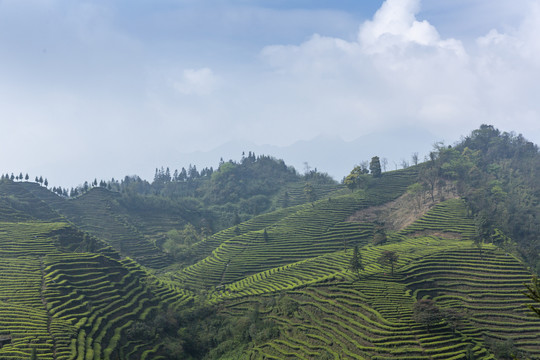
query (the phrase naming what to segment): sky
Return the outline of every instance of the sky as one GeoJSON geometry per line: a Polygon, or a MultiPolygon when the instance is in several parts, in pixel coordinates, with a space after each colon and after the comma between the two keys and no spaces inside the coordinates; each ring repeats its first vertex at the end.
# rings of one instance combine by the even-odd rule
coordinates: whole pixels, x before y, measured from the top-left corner
{"type": "Polygon", "coordinates": [[[524,135],[529,140],[540,144],[540,40],[540,0],[389,0],[383,1],[331,0],[129,0],[86,1],[70,0],[0,0],[0,172],[47,176],[51,185],[75,186],[87,180],[118,178],[135,173],[151,181],[155,167],[168,166],[179,169],[193,163],[200,167],[218,164],[217,153],[233,143],[235,149],[273,149],[296,167],[302,158],[339,180],[356,165],[354,156],[344,157],[340,145],[322,149],[320,139],[350,145],[347,151],[358,152],[357,162],[368,160],[369,149],[362,149],[362,139],[379,139],[387,150],[408,155],[415,143],[422,154],[437,140],[451,144],[483,123],[524,135]],[[315,155],[323,150],[332,161],[319,163],[315,155]],[[385,142],[385,135],[402,131],[403,138],[392,136],[385,142]],[[289,153],[304,145],[303,155],[289,153]],[[213,160],[213,164],[196,163],[213,160]]]}

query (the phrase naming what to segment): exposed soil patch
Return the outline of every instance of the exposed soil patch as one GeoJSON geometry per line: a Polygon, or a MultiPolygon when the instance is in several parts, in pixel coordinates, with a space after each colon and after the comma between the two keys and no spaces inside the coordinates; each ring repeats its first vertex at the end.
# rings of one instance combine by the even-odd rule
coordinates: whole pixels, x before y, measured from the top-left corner
{"type": "MultiPolygon", "coordinates": [[[[381,223],[386,230],[394,231],[398,231],[406,227],[424,215],[431,208],[442,201],[458,197],[456,189],[452,186],[447,186],[435,192],[433,201],[430,195],[426,192],[415,194],[406,193],[395,200],[382,205],[370,207],[366,209],[359,210],[349,217],[346,221],[362,223],[377,222],[381,223]]],[[[448,233],[441,237],[449,238],[448,233]]]]}
{"type": "Polygon", "coordinates": [[[422,231],[418,231],[411,233],[407,234],[407,236],[412,237],[432,236],[447,239],[452,239],[456,240],[462,238],[462,235],[458,233],[450,232],[446,232],[430,230],[426,230],[422,231]]]}

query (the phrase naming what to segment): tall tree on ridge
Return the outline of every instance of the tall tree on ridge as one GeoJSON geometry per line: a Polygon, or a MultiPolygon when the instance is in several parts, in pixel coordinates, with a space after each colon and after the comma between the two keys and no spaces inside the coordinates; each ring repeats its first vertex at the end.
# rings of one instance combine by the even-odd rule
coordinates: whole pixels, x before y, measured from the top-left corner
{"type": "Polygon", "coordinates": [[[374,156],[371,160],[369,167],[372,175],[376,178],[380,177],[381,175],[382,174],[380,161],[378,156],[374,156]]]}

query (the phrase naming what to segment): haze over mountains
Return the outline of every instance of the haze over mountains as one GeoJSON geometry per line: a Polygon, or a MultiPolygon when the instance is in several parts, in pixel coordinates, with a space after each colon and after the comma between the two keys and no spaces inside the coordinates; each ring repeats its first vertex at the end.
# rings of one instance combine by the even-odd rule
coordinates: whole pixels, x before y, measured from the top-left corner
{"type": "MultiPolygon", "coordinates": [[[[182,162],[184,167],[190,163],[199,166],[216,166],[220,158],[238,160],[243,152],[253,151],[257,154],[270,155],[283,160],[302,174],[305,170],[306,161],[311,169],[317,168],[319,172],[326,172],[336,180],[340,181],[350,172],[351,168],[363,161],[368,161],[375,155],[388,160],[387,170],[394,170],[401,167],[402,159],[410,163],[412,154],[416,152],[421,160],[430,153],[433,143],[443,140],[424,130],[412,128],[398,128],[393,130],[366,135],[351,141],[344,141],[338,137],[322,136],[306,141],[300,141],[288,146],[281,147],[269,145],[258,145],[243,141],[230,141],[208,152],[197,152],[181,154],[177,157],[176,163],[182,162]]],[[[460,139],[454,139],[448,145],[460,139]]]]}
{"type": "Polygon", "coordinates": [[[137,175],[152,182],[156,167],[169,167],[176,170],[193,164],[200,169],[207,167],[217,168],[221,158],[226,161],[230,159],[237,161],[241,159],[242,153],[254,152],[258,155],[269,155],[285,161],[287,165],[293,166],[299,173],[304,173],[306,161],[310,168],[327,173],[337,181],[341,181],[353,167],[363,161],[368,161],[375,155],[388,160],[386,171],[401,168],[402,159],[410,163],[412,153],[418,153],[420,160],[428,155],[434,143],[441,141],[451,144],[460,139],[442,139],[421,128],[398,128],[393,130],[365,135],[351,141],[346,141],[336,136],[319,136],[310,140],[296,142],[288,146],[260,145],[248,141],[236,140],[227,142],[209,151],[181,153],[171,148],[157,156],[150,151],[138,159],[124,159],[114,156],[102,158],[95,155],[91,152],[74,160],[68,169],[51,167],[51,163],[46,161],[30,169],[14,169],[7,172],[20,172],[47,177],[51,186],[74,187],[95,179],[120,179],[127,175],[137,175]],[[151,167],[146,167],[150,163],[155,164],[151,167]]]}

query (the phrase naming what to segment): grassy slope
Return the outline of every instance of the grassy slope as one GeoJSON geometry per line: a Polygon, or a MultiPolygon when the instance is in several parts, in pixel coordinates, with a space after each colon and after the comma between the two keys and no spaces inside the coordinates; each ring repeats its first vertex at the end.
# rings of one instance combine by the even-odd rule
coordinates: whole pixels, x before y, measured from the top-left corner
{"type": "Polygon", "coordinates": [[[515,346],[531,358],[540,358],[540,320],[528,316],[527,298],[519,293],[531,275],[517,258],[489,244],[479,248],[471,242],[475,229],[462,200],[454,199],[441,203],[416,222],[401,231],[390,234],[388,243],[378,246],[371,245],[375,224],[346,222],[347,218],[357,210],[396,199],[416,177],[415,168],[406,170],[388,173],[364,191],[326,196],[311,204],[298,205],[260,216],[214,235],[198,245],[198,255],[205,258],[180,272],[166,274],[168,285],[146,275],[135,261],[115,258],[116,253],[96,239],[91,245],[68,221],[118,247],[126,246],[139,260],[160,263],[148,247],[152,239],[180,219],[168,215],[149,217],[127,213],[108,191],[97,189],[75,200],[66,201],[32,184],[0,183],[0,312],[13,315],[0,317],[2,334],[11,334],[14,342],[0,349],[0,358],[27,358],[33,346],[42,358],[158,358],[164,349],[162,342],[131,340],[125,334],[134,322],[143,321],[164,304],[182,304],[191,297],[189,291],[178,290],[177,285],[205,292],[212,303],[219,304],[220,312],[233,318],[243,316],[259,303],[261,318],[275,320],[282,335],[270,341],[252,342],[243,356],[247,358],[360,359],[464,359],[471,350],[478,359],[495,358],[485,339],[512,340],[515,346]],[[443,320],[429,329],[412,320],[413,304],[421,298],[431,298],[443,309],[454,308],[467,314],[454,331],[443,320]],[[354,244],[359,244],[365,269],[358,278],[348,270],[354,244]],[[400,254],[394,273],[376,261],[385,249],[400,254]],[[297,305],[291,313],[282,308],[283,297],[297,305]]]}
{"type": "Polygon", "coordinates": [[[280,327],[282,336],[269,342],[253,343],[247,358],[292,358],[317,359],[321,358],[398,359],[466,358],[467,352],[473,352],[476,358],[491,359],[495,357],[485,339],[511,340],[517,349],[531,358],[540,358],[540,320],[528,316],[527,299],[521,292],[524,283],[530,279],[530,273],[517,258],[490,244],[479,247],[473,244],[474,225],[462,200],[452,199],[437,205],[421,218],[403,230],[391,235],[388,243],[381,246],[370,246],[374,225],[345,223],[344,219],[356,209],[390,200],[402,193],[409,182],[404,173],[389,174],[403,179],[393,182],[389,175],[383,188],[374,186],[367,191],[320,201],[274,214],[274,224],[265,223],[268,216],[251,220],[252,230],[240,227],[243,231],[239,235],[231,229],[215,236],[216,248],[210,256],[179,274],[177,278],[187,286],[209,289],[211,301],[221,304],[223,314],[235,317],[245,316],[259,303],[262,318],[274,320],[280,327]],[[414,302],[423,298],[432,298],[441,309],[453,308],[465,313],[455,332],[444,320],[429,329],[411,319],[414,302]],[[365,268],[358,280],[348,269],[354,243],[359,243],[365,268]],[[386,250],[394,251],[400,255],[394,275],[390,275],[390,269],[379,264],[376,259],[386,250]],[[295,312],[288,315],[279,305],[282,297],[288,297],[299,305],[295,312]],[[267,228],[268,240],[264,240],[262,230],[267,228]],[[350,250],[343,250],[345,243],[350,250]],[[390,183],[394,190],[388,191],[390,183]]]}
{"type": "Polygon", "coordinates": [[[208,243],[215,248],[210,255],[199,262],[176,275],[177,280],[191,288],[201,288],[224,285],[260,272],[337,251],[355,243],[364,244],[372,237],[373,228],[372,224],[361,225],[344,222],[350,215],[360,209],[392,200],[402,194],[415,177],[415,170],[401,172],[393,172],[373,183],[367,192],[358,192],[324,198],[313,203],[301,205],[256,217],[236,229],[228,229],[213,236],[208,243]],[[267,237],[263,236],[266,228],[267,237]]]}
{"type": "Polygon", "coordinates": [[[11,336],[11,342],[0,349],[0,359],[28,359],[33,348],[40,359],[103,359],[114,358],[118,355],[124,358],[160,358],[164,345],[158,338],[151,341],[128,337],[126,332],[134,322],[144,322],[168,305],[181,303],[191,295],[147,275],[134,260],[126,259],[121,260],[117,252],[100,240],[86,235],[67,222],[46,203],[17,184],[3,183],[0,187],[1,200],[3,204],[0,225],[0,335],[11,336]]]}
{"type": "Polygon", "coordinates": [[[216,293],[214,299],[224,305],[224,313],[234,316],[245,314],[257,303],[262,304],[260,310],[263,318],[275,320],[281,326],[281,336],[274,340],[254,345],[249,355],[253,358],[294,358],[317,359],[321,358],[402,359],[464,358],[470,346],[476,358],[487,359],[495,358],[485,341],[485,337],[500,340],[512,340],[515,346],[530,358],[540,358],[540,319],[529,316],[529,310],[523,305],[529,301],[521,292],[524,283],[530,279],[530,274],[518,259],[490,244],[478,248],[467,238],[473,225],[465,216],[466,211],[461,200],[452,200],[438,206],[403,232],[413,234],[436,227],[442,232],[442,237],[430,236],[402,237],[400,241],[381,246],[364,246],[361,251],[366,268],[358,279],[347,269],[352,251],[340,251],[257,274],[229,285],[226,290],[216,293]],[[464,312],[465,316],[454,332],[444,320],[428,329],[412,320],[412,308],[415,300],[431,297],[441,309],[453,308],[464,312]],[[396,251],[400,256],[394,275],[375,261],[383,250],[396,251]],[[286,296],[299,305],[294,314],[286,314],[279,306],[280,298],[286,296]],[[462,238],[444,237],[445,233],[461,234],[462,238]]]}
{"type": "Polygon", "coordinates": [[[172,218],[163,214],[156,221],[156,214],[141,214],[141,212],[130,212],[116,202],[117,194],[113,193],[101,188],[95,188],[80,197],[73,199],[65,199],[58,196],[38,185],[33,183],[21,183],[12,185],[20,188],[19,192],[28,194],[43,203],[48,204],[49,208],[56,214],[85,231],[104,240],[120,252],[136,259],[142,264],[149,267],[160,268],[171,264],[171,258],[162,252],[154,245],[153,240],[156,235],[155,225],[166,230],[174,226],[180,227],[184,222],[181,217],[172,218]]]}

